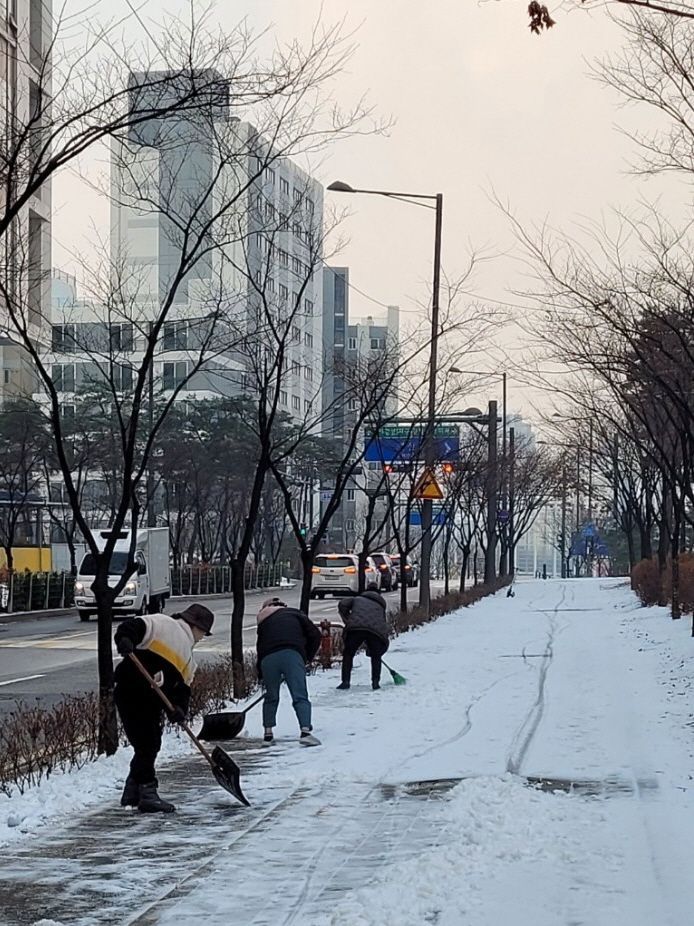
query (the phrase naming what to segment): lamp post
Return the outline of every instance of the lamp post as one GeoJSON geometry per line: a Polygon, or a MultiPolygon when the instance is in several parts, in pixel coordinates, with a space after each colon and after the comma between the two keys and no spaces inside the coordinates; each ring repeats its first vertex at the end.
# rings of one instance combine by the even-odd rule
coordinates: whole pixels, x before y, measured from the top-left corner
{"type": "MultiPolygon", "coordinates": [[[[341,181],[335,181],[327,187],[328,191],[354,194],[377,195],[406,202],[435,210],[435,220],[431,331],[427,415],[423,439],[424,462],[427,469],[433,469],[436,463],[435,426],[439,323],[439,302],[441,255],[443,195],[439,193],[434,195],[366,189],[357,189],[341,181]]],[[[431,499],[423,500],[421,517],[422,529],[419,601],[420,606],[429,612],[431,599],[430,586],[430,573],[432,542],[432,525],[433,503],[431,499]]]]}

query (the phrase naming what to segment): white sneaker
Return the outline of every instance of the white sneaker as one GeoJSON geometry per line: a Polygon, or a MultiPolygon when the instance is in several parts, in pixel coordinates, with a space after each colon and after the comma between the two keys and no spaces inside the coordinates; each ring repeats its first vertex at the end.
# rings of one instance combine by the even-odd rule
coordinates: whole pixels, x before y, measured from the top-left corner
{"type": "Polygon", "coordinates": [[[300,737],[300,744],[304,746],[317,746],[321,745],[321,741],[311,733],[307,731],[302,731],[300,737]]]}

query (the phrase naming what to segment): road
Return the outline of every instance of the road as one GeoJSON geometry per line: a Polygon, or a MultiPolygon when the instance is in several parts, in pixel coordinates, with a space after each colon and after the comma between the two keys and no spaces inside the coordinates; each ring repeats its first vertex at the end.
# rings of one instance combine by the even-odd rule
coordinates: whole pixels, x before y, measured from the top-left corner
{"type": "MultiPolygon", "coordinates": [[[[49,706],[67,695],[96,689],[96,620],[84,625],[75,614],[39,619],[19,619],[15,622],[0,625],[0,716],[12,710],[18,701],[49,706]]],[[[208,606],[216,615],[212,638],[203,642],[195,649],[200,662],[208,655],[229,652],[229,644],[232,598],[200,598],[193,599],[208,606]]],[[[272,591],[248,592],[246,613],[244,619],[244,644],[250,647],[255,643],[256,614],[260,604],[272,591]]],[[[316,622],[324,618],[338,620],[337,599],[311,602],[311,616],[316,622]]],[[[299,587],[280,593],[288,605],[299,605],[299,587]]],[[[177,599],[168,603],[166,611],[171,614],[185,607],[192,599],[177,599]]],[[[384,596],[395,604],[400,592],[384,596]]],[[[410,597],[416,597],[417,589],[410,591],[410,597]]]]}

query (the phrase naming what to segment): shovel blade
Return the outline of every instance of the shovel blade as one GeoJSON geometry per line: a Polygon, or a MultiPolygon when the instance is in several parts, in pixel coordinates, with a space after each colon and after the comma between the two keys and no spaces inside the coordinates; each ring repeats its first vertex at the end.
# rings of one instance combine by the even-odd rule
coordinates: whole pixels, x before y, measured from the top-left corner
{"type": "Polygon", "coordinates": [[[208,741],[227,740],[236,737],[243,729],[245,722],[245,714],[241,712],[220,712],[206,715],[203,719],[203,725],[198,738],[208,741]]]}
{"type": "Polygon", "coordinates": [[[215,747],[211,755],[213,773],[218,783],[241,803],[246,806],[250,806],[250,803],[243,793],[240,783],[240,771],[238,766],[230,756],[219,747],[215,747]]]}

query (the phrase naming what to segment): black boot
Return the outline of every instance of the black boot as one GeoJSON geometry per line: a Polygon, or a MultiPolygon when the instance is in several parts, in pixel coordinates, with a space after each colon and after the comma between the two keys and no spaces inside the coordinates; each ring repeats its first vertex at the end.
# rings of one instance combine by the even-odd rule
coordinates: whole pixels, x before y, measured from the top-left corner
{"type": "Polygon", "coordinates": [[[139,801],[138,808],[141,813],[155,813],[159,812],[166,813],[171,813],[175,811],[175,805],[160,798],[157,791],[157,782],[156,781],[139,786],[139,801]]]}
{"type": "Polygon", "coordinates": [[[348,690],[350,687],[350,683],[346,681],[342,681],[340,685],[337,686],[337,690],[348,690]]]}
{"type": "Polygon", "coordinates": [[[372,689],[375,690],[379,690],[380,688],[380,681],[378,680],[372,680],[372,689]]]}
{"type": "Polygon", "coordinates": [[[120,803],[122,807],[137,807],[140,799],[140,792],[138,783],[134,781],[130,773],[126,779],[123,792],[121,798],[120,803]]]}

